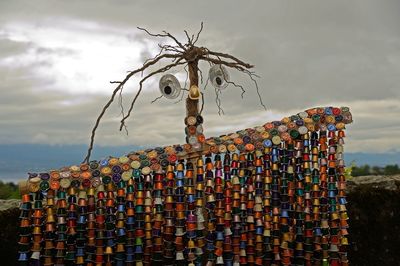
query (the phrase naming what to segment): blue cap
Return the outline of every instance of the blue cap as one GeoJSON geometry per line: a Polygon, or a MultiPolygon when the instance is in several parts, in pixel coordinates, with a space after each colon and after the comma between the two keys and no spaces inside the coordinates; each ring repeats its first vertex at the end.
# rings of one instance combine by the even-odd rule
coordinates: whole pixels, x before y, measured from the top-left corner
{"type": "Polygon", "coordinates": [[[84,248],[77,248],[77,251],[76,256],[81,257],[83,257],[85,255],[84,248]]]}
{"type": "Polygon", "coordinates": [[[246,143],[246,144],[251,142],[251,140],[250,136],[244,136],[243,138],[243,142],[246,143]]]}
{"type": "Polygon", "coordinates": [[[125,228],[118,228],[117,231],[117,236],[122,236],[126,235],[125,228]]]}
{"type": "Polygon", "coordinates": [[[81,214],[78,218],[78,219],[77,223],[84,224],[82,223],[86,223],[86,219],[87,221],[86,216],[82,215],[81,214]]]}
{"type": "Polygon", "coordinates": [[[263,145],[266,147],[271,147],[272,145],[272,141],[270,139],[266,139],[263,141],[263,145]]]}
{"type": "Polygon", "coordinates": [[[286,210],[282,210],[281,213],[281,217],[288,218],[289,218],[288,211],[286,210]]]}
{"type": "Polygon", "coordinates": [[[125,205],[124,204],[120,204],[119,206],[118,204],[118,212],[125,212],[125,205]]]}
{"type": "Polygon", "coordinates": [[[117,183],[122,180],[120,179],[122,178],[120,173],[115,173],[113,174],[112,175],[112,181],[113,179],[114,183],[117,183]]]}
{"type": "Polygon", "coordinates": [[[107,246],[113,247],[114,245],[115,247],[115,242],[114,238],[110,238],[112,239],[108,239],[107,242],[107,246]]]}
{"type": "Polygon", "coordinates": [[[108,166],[108,159],[104,159],[100,161],[100,165],[103,166],[108,166]]]}
{"type": "Polygon", "coordinates": [[[184,178],[184,172],[183,171],[180,171],[176,172],[176,175],[177,179],[181,179],[184,178]]]}
{"type": "Polygon", "coordinates": [[[233,261],[231,259],[227,260],[229,259],[224,259],[224,265],[227,266],[232,266],[233,265],[233,261]]]}
{"type": "Polygon", "coordinates": [[[184,184],[182,179],[177,179],[176,184],[177,187],[183,187],[184,184]]]}
{"type": "Polygon", "coordinates": [[[346,198],[342,197],[340,197],[339,200],[339,204],[343,205],[347,204],[346,198]]]}
{"type": "Polygon", "coordinates": [[[335,119],[337,122],[341,122],[343,120],[343,116],[341,115],[337,115],[335,118],[335,119]]]}
{"type": "Polygon", "coordinates": [[[262,174],[263,173],[263,169],[262,166],[257,166],[256,169],[256,174],[262,174]]]}
{"type": "Polygon", "coordinates": [[[195,200],[195,199],[194,195],[188,195],[187,199],[189,203],[193,203],[195,200]]]}
{"type": "Polygon", "coordinates": [[[207,242],[206,246],[206,250],[211,251],[212,251],[216,248],[215,247],[213,242],[207,242]]]}
{"type": "Polygon", "coordinates": [[[112,171],[115,173],[121,173],[122,170],[120,166],[119,165],[116,165],[112,166],[112,171]]]}
{"type": "Polygon", "coordinates": [[[20,253],[18,259],[18,261],[28,261],[28,253],[20,253]]]}
{"type": "Polygon", "coordinates": [[[143,253],[143,249],[141,245],[137,246],[135,246],[135,252],[136,254],[140,254],[143,253]]]}
{"type": "Polygon", "coordinates": [[[332,115],[333,114],[332,109],[331,107],[326,107],[325,110],[324,109],[326,115],[332,115]]]}
{"type": "Polygon", "coordinates": [[[336,130],[336,126],[333,124],[328,124],[327,127],[328,131],[335,131],[336,130]]]}
{"type": "Polygon", "coordinates": [[[187,237],[188,238],[195,238],[196,236],[196,231],[187,231],[187,235],[186,233],[187,237]]]}

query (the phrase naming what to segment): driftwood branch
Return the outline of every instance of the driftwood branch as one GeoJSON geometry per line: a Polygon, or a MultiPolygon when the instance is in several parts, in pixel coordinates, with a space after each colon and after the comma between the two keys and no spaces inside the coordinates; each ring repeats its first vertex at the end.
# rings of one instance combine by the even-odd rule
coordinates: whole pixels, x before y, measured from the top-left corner
{"type": "MultiPolygon", "coordinates": [[[[203,23],[201,23],[199,31],[195,34],[190,35],[186,30],[184,32],[187,39],[186,43],[181,42],[174,36],[168,32],[164,31],[161,33],[152,33],[144,28],[138,27],[139,30],[143,31],[150,36],[159,38],[172,40],[174,44],[159,44],[159,52],[152,58],[147,59],[140,68],[128,72],[124,79],[110,82],[117,85],[113,91],[109,99],[102,109],[96,120],[90,136],[90,142],[86,156],[82,162],[89,163],[93,148],[96,131],[106,111],[114,101],[117,94],[119,95],[119,102],[122,118],[120,122],[120,129],[121,131],[124,127],[127,133],[126,121],[131,115],[135,104],[143,89],[144,83],[152,76],[163,73],[177,66],[183,65],[187,74],[187,67],[195,69],[200,75],[201,83],[203,83],[203,73],[198,67],[198,62],[203,61],[207,62],[211,65],[217,64],[245,73],[254,83],[262,106],[265,108],[261,97],[256,79],[258,77],[254,72],[250,71],[254,66],[230,54],[212,51],[204,47],[199,47],[195,45],[199,39],[203,28],[203,23]],[[126,114],[124,109],[122,99],[124,86],[131,78],[137,74],[141,74],[141,79],[138,84],[139,86],[137,92],[130,102],[129,108],[126,114]],[[159,67],[149,73],[148,69],[155,66],[166,59],[171,59],[172,63],[159,67]]],[[[221,100],[219,96],[220,92],[216,90],[216,102],[219,114],[223,113],[221,105],[221,100]]],[[[228,84],[241,88],[242,92],[242,98],[245,91],[242,85],[237,84],[233,81],[229,81],[225,79],[228,84]]],[[[202,101],[201,112],[203,111],[204,105],[204,94],[201,92],[202,101]]],[[[161,96],[153,100],[152,103],[161,98],[161,96]]],[[[182,92],[182,99],[177,102],[183,99],[185,92],[182,92]]],[[[209,84],[207,78],[205,87],[209,84]]],[[[185,87],[189,75],[188,74],[185,83],[185,87]]]]}

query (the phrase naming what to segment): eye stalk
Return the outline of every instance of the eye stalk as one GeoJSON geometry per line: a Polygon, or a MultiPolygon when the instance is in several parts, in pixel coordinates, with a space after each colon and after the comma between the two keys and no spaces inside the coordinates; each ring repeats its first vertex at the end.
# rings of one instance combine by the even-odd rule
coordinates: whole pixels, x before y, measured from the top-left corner
{"type": "Polygon", "coordinates": [[[175,99],[179,96],[181,92],[181,88],[180,84],[178,80],[174,75],[170,74],[166,74],[160,79],[159,84],[159,88],[161,93],[165,98],[170,99],[175,99]]]}
{"type": "Polygon", "coordinates": [[[213,86],[217,89],[223,90],[224,89],[227,87],[229,82],[230,82],[230,78],[229,74],[227,70],[223,65],[217,64],[210,68],[209,73],[209,78],[213,86]]]}

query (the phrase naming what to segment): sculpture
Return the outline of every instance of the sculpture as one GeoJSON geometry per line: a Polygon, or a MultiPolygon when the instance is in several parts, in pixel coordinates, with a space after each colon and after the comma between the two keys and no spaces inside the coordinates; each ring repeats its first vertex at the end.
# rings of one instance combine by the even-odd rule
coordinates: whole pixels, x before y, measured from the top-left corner
{"type": "MultiPolygon", "coordinates": [[[[231,67],[246,73],[257,85],[250,65],[230,55],[195,46],[201,31],[195,36],[187,34],[188,42],[184,45],[169,33],[152,34],[145,30],[151,36],[171,38],[177,44],[160,46],[162,52],[153,59],[144,63],[143,67],[129,73],[124,80],[112,82],[118,85],[98,118],[93,129],[88,154],[81,164],[31,175],[22,190],[20,250],[19,261],[21,265],[84,265],[293,265],[348,265],[346,249],[348,241],[343,150],[345,125],[353,121],[348,107],[312,108],[289,117],[218,137],[207,138],[203,135],[201,110],[199,110],[199,100],[202,94],[198,88],[199,74],[198,61],[203,60],[212,63],[209,79],[218,90],[230,84],[241,87],[229,79],[227,68],[231,67]],[[105,111],[130,77],[144,70],[149,64],[153,65],[163,58],[171,58],[173,62],[146,75],[140,82],[140,87],[121,123],[122,129],[147,78],[178,65],[187,65],[190,84],[187,90],[186,144],[161,147],[133,152],[125,156],[97,161],[90,159],[96,129],[105,111]]],[[[177,98],[181,86],[174,76],[167,74],[160,79],[160,91],[165,98],[177,98]]]]}

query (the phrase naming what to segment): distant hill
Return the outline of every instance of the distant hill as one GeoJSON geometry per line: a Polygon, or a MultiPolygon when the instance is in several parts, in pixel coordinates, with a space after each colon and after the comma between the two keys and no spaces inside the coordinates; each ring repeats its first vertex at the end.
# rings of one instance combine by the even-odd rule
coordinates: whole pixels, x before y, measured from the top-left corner
{"type": "MultiPolygon", "coordinates": [[[[27,176],[27,172],[38,172],[61,167],[80,163],[86,153],[87,145],[44,145],[30,144],[4,145],[0,146],[0,180],[7,181],[16,181],[27,176]]],[[[380,166],[384,166],[388,164],[400,164],[400,152],[384,153],[380,154],[370,153],[345,153],[345,159],[348,166],[353,161],[358,165],[362,165],[366,164],[380,166]]],[[[97,147],[96,145],[92,157],[94,159],[100,159],[109,156],[120,156],[128,153],[131,151],[141,149],[137,146],[97,147]]]]}
{"type": "MultiPolygon", "coordinates": [[[[0,145],[0,180],[9,181],[16,181],[27,176],[27,172],[38,172],[47,170],[81,163],[87,151],[87,145],[54,145],[18,144],[16,145],[0,145]]],[[[139,149],[138,146],[125,147],[124,145],[119,147],[95,147],[91,158],[96,159],[100,159],[109,156],[120,156],[139,149]]]]}
{"type": "Polygon", "coordinates": [[[368,164],[372,166],[382,166],[389,165],[400,164],[400,152],[390,152],[386,153],[345,153],[344,157],[347,165],[351,165],[349,164],[354,161],[356,165],[360,166],[363,165],[368,164]]]}

